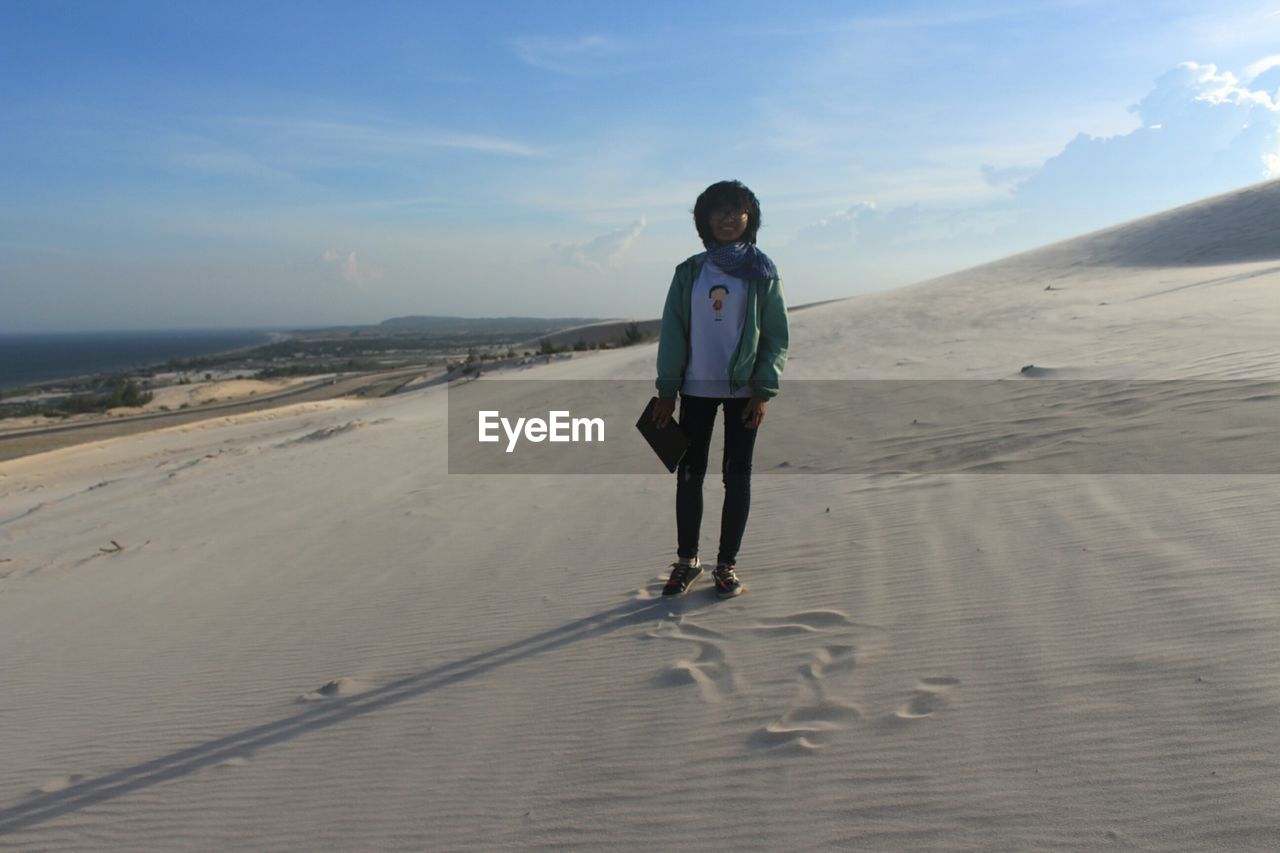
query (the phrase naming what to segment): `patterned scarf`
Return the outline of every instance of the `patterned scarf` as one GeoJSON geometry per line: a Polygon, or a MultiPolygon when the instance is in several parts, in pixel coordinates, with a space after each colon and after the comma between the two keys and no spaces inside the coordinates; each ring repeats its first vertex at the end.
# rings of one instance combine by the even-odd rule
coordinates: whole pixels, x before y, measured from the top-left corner
{"type": "Polygon", "coordinates": [[[753,244],[743,241],[733,243],[707,246],[708,259],[724,272],[735,277],[747,280],[762,279],[776,279],[778,276],[776,267],[768,257],[753,244]]]}

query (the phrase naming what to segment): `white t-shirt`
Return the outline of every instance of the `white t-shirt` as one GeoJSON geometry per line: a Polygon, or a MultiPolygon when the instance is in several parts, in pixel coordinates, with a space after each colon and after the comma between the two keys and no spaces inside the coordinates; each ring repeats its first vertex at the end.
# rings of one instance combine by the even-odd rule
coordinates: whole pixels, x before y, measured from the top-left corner
{"type": "Polygon", "coordinates": [[[729,367],[744,326],[746,306],[747,282],[726,273],[707,260],[692,288],[690,311],[690,354],[681,391],[685,396],[708,397],[749,397],[752,393],[749,385],[742,387],[735,393],[730,390],[729,367]]]}

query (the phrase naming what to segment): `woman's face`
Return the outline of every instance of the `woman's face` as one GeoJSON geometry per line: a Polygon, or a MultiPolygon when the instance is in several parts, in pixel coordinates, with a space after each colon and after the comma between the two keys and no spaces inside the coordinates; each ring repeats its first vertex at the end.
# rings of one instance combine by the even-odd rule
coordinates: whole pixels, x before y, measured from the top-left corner
{"type": "Polygon", "coordinates": [[[709,217],[709,224],[713,235],[718,242],[722,244],[732,243],[739,240],[746,231],[749,221],[748,213],[744,210],[728,207],[722,207],[711,211],[709,217]]]}

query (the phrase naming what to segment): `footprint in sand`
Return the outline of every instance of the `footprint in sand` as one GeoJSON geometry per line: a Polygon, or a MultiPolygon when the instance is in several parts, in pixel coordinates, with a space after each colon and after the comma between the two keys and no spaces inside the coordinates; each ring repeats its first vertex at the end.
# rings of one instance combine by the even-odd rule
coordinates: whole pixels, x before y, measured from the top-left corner
{"type": "MultiPolygon", "coordinates": [[[[886,632],[873,626],[859,625],[837,610],[818,610],[759,619],[751,630],[760,635],[781,640],[788,638],[827,638],[839,642],[827,642],[812,650],[812,658],[799,667],[800,692],[797,698],[782,715],[753,734],[749,743],[766,748],[784,747],[810,752],[832,743],[841,732],[862,721],[866,716],[858,705],[829,696],[830,676],[855,671],[863,652],[883,643],[886,632]]],[[[895,728],[933,715],[949,704],[949,692],[960,684],[960,679],[946,676],[922,678],[917,684],[914,695],[901,706],[876,722],[895,728]]]]}
{"type": "Polygon", "coordinates": [[[812,610],[785,616],[759,618],[751,630],[760,635],[781,637],[828,633],[842,629],[856,627],[846,614],[834,610],[812,610]]]}
{"type": "Polygon", "coordinates": [[[81,774],[70,774],[53,778],[33,788],[29,793],[32,796],[56,793],[63,791],[81,781],[85,776],[81,774]]]}
{"type": "Polygon", "coordinates": [[[836,674],[852,671],[856,666],[856,657],[857,647],[850,644],[838,644],[822,647],[815,652],[814,659],[800,668],[801,676],[811,682],[821,682],[827,675],[836,674]]]}
{"type": "Polygon", "coordinates": [[[330,700],[360,692],[364,688],[361,684],[353,679],[342,677],[330,681],[313,691],[298,696],[298,702],[313,702],[330,700]]]}
{"type": "Polygon", "coordinates": [[[655,682],[662,686],[696,685],[705,701],[712,703],[719,702],[727,692],[733,691],[735,687],[734,672],[721,645],[724,635],[716,631],[695,624],[685,619],[678,622],[663,622],[644,636],[650,639],[676,640],[694,645],[693,655],[677,660],[655,678],[655,682]]]}
{"type": "Polygon", "coordinates": [[[661,592],[666,580],[664,577],[652,581],[647,585],[636,590],[632,593],[632,599],[636,601],[652,601],[662,598],[661,592]]]}
{"type": "Polygon", "coordinates": [[[862,710],[855,705],[819,697],[810,703],[795,705],[778,718],[752,734],[748,741],[754,746],[770,748],[785,746],[793,746],[808,751],[819,749],[829,744],[841,733],[864,716],[862,710]]]}
{"type": "Polygon", "coordinates": [[[840,646],[851,651],[839,658],[834,658],[828,650],[820,650],[813,661],[800,668],[801,682],[799,696],[782,715],[753,734],[749,740],[753,745],[768,747],[794,745],[807,750],[818,749],[830,743],[841,733],[864,717],[864,712],[858,705],[829,697],[824,680],[832,663],[839,660],[844,670],[852,669],[854,657],[850,646],[840,646]]]}
{"type": "Polygon", "coordinates": [[[751,745],[772,749],[781,747],[807,752],[816,750],[831,743],[844,731],[865,717],[860,706],[828,696],[828,677],[856,670],[860,645],[870,643],[873,633],[881,630],[855,624],[845,613],[834,610],[812,610],[781,616],[760,618],[749,630],[758,635],[781,641],[793,638],[807,642],[814,639],[833,639],[839,642],[824,642],[811,650],[811,658],[799,668],[798,696],[783,714],[752,734],[748,740],[751,745]]]}
{"type": "MultiPolygon", "coordinates": [[[[832,678],[854,673],[864,655],[884,646],[887,634],[882,628],[855,622],[839,610],[807,610],[787,615],[761,617],[740,630],[779,644],[785,654],[807,654],[809,658],[796,669],[796,696],[783,712],[748,736],[748,744],[757,748],[812,752],[836,742],[845,731],[868,720],[869,715],[859,705],[831,694],[832,678]]],[[[646,637],[681,641],[694,649],[691,654],[676,661],[654,679],[662,686],[697,685],[705,702],[719,702],[739,684],[725,651],[733,636],[703,626],[673,613],[677,620],[660,622],[646,637]]],[[[934,715],[949,704],[949,692],[961,683],[956,677],[937,676],[920,679],[910,700],[884,716],[870,715],[877,725],[896,727],[934,715]]],[[[640,592],[660,597],[660,585],[640,592]]]]}
{"type": "Polygon", "coordinates": [[[948,692],[960,684],[959,679],[948,677],[932,677],[921,679],[914,695],[887,718],[890,722],[918,720],[930,716],[939,711],[949,703],[948,692]]]}

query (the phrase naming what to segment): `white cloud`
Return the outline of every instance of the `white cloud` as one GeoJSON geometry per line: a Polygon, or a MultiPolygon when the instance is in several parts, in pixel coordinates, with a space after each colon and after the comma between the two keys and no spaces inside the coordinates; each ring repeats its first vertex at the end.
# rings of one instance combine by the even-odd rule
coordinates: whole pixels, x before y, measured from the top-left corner
{"type": "Polygon", "coordinates": [[[285,171],[268,166],[256,157],[242,150],[198,134],[158,128],[151,133],[161,151],[159,156],[152,155],[154,160],[164,163],[181,172],[201,172],[234,178],[247,178],[278,182],[293,186],[301,182],[295,176],[285,171]]]}
{"type": "Polygon", "coordinates": [[[867,201],[858,203],[832,213],[820,219],[815,223],[800,230],[793,242],[815,248],[823,248],[847,244],[857,239],[866,225],[876,218],[879,213],[874,202],[867,201]]]}
{"type": "Polygon", "coordinates": [[[1244,71],[1244,80],[1251,83],[1264,73],[1276,67],[1280,67],[1280,54],[1267,57],[1246,67],[1244,71]]]}
{"type": "Polygon", "coordinates": [[[1014,186],[1035,173],[1038,167],[1020,166],[998,168],[988,164],[983,164],[980,168],[980,173],[987,184],[994,187],[1007,187],[1014,186]]]}
{"type": "Polygon", "coordinates": [[[911,205],[895,207],[883,207],[867,200],[834,212],[799,230],[787,246],[816,252],[855,249],[860,257],[884,256],[916,247],[941,247],[989,237],[1008,224],[1009,214],[990,205],[982,208],[940,209],[911,205]]]}
{"type": "Polygon", "coordinates": [[[1215,65],[1184,62],[1157,78],[1153,90],[1130,109],[1140,117],[1145,126],[1164,124],[1193,116],[1203,119],[1202,105],[1239,107],[1246,110],[1257,107],[1274,112],[1280,111],[1280,107],[1267,92],[1253,90],[1247,87],[1231,72],[1218,70],[1215,65]]]}
{"type": "Polygon", "coordinates": [[[388,156],[414,156],[429,148],[457,149],[517,157],[532,157],[540,155],[539,149],[514,140],[478,134],[424,127],[383,125],[297,117],[276,118],[239,116],[222,120],[225,127],[254,132],[258,143],[273,142],[297,152],[294,157],[346,158],[352,156],[361,161],[388,156]]]}
{"type": "Polygon", "coordinates": [[[554,244],[552,248],[556,256],[564,262],[600,271],[616,266],[622,257],[627,252],[646,226],[646,218],[642,216],[628,227],[617,229],[584,242],[562,243],[554,244]]]}
{"type": "Polygon", "coordinates": [[[825,214],[796,231],[786,247],[802,250],[802,255],[843,255],[851,269],[861,264],[891,271],[934,256],[977,262],[976,253],[994,258],[1125,221],[1280,176],[1280,105],[1272,94],[1259,88],[1260,82],[1280,73],[1280,56],[1250,66],[1252,84],[1211,64],[1184,62],[1159,77],[1132,109],[1141,119],[1140,128],[1100,138],[1078,133],[1058,154],[1029,169],[1024,163],[984,165],[978,170],[987,185],[1006,188],[1009,194],[987,203],[948,208],[930,203],[896,204],[877,195],[877,203],[863,201],[825,214]]]}
{"type": "Polygon", "coordinates": [[[321,260],[335,269],[344,280],[363,291],[368,290],[368,283],[382,277],[383,271],[377,267],[362,271],[355,250],[345,254],[334,250],[328,249],[322,253],[321,260]]]}
{"type": "Polygon", "coordinates": [[[511,43],[517,56],[526,63],[542,70],[571,75],[599,73],[611,70],[612,65],[624,52],[621,44],[613,39],[598,35],[585,35],[575,38],[530,36],[513,39],[511,43]]]}
{"type": "Polygon", "coordinates": [[[1280,178],[1280,148],[1275,152],[1264,155],[1263,160],[1265,168],[1265,176],[1269,179],[1280,178]]]}
{"type": "Polygon", "coordinates": [[[1232,73],[1210,64],[1184,62],[1157,78],[1150,92],[1131,108],[1143,125],[1127,133],[1102,138],[1080,134],[1014,189],[1013,203],[1029,226],[1033,223],[1041,236],[1056,228],[1060,237],[1112,224],[1257,182],[1276,175],[1280,144],[1280,106],[1270,93],[1252,88],[1232,73]]]}

